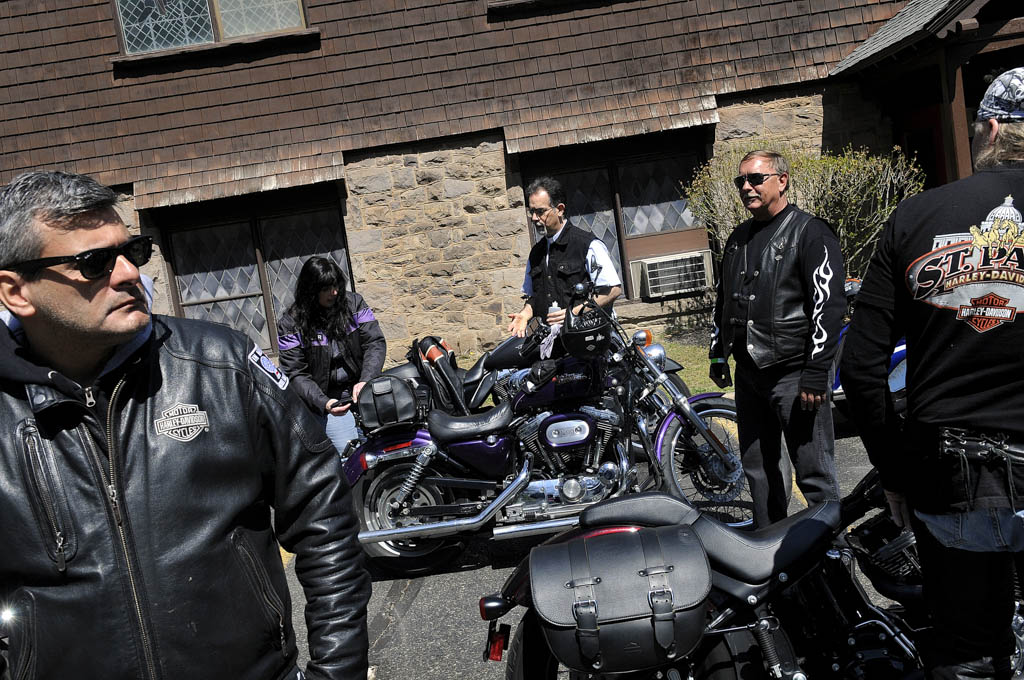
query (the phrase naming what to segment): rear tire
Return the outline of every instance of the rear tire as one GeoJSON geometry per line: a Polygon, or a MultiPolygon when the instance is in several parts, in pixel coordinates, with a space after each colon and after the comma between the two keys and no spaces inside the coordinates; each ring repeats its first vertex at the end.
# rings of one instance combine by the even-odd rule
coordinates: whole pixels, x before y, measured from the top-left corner
{"type": "MultiPolygon", "coordinates": [[[[412,538],[398,541],[362,544],[363,551],[374,566],[392,574],[412,576],[431,571],[457,557],[462,547],[456,542],[441,538],[412,538]]],[[[360,526],[360,532],[414,525],[414,521],[392,518],[385,515],[389,500],[397,493],[412,467],[410,463],[399,463],[385,467],[369,477],[360,480],[353,492],[353,499],[360,526]]],[[[413,491],[412,502],[414,506],[440,505],[446,502],[445,491],[433,485],[426,485],[421,482],[413,491]]]]}
{"type": "Polygon", "coordinates": [[[518,625],[514,636],[509,648],[505,674],[506,680],[556,680],[559,669],[559,663],[551,653],[547,645],[533,610],[528,610],[518,625]]]}
{"type": "MultiPolygon", "coordinates": [[[[724,466],[711,452],[709,444],[699,435],[689,436],[690,428],[681,416],[675,415],[669,424],[659,453],[666,492],[685,499],[702,512],[732,526],[747,526],[753,523],[753,503],[742,467],[730,474],[725,472],[724,466]]],[[[724,398],[711,398],[698,401],[691,406],[733,456],[736,463],[740,464],[740,453],[735,402],[724,398]]]]}

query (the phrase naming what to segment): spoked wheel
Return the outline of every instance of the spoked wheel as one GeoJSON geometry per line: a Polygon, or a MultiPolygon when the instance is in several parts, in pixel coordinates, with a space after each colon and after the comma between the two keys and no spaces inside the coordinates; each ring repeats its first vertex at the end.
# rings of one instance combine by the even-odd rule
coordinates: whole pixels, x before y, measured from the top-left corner
{"type": "Polygon", "coordinates": [[[679,415],[673,418],[662,442],[660,457],[666,485],[669,493],[685,498],[701,511],[732,526],[747,526],[753,523],[753,504],[741,463],[735,404],[731,400],[718,398],[698,401],[693,407],[728,451],[735,468],[730,472],[708,442],[698,435],[689,436],[690,428],[679,415]]]}
{"type": "MultiPolygon", "coordinates": [[[[362,532],[414,526],[424,523],[422,518],[409,512],[411,508],[442,505],[446,503],[444,491],[434,484],[421,482],[413,489],[404,506],[397,505],[402,486],[413,467],[410,462],[385,467],[365,486],[361,484],[356,499],[362,532]]],[[[379,564],[390,571],[413,573],[430,569],[451,558],[450,542],[443,538],[414,537],[393,541],[363,544],[364,551],[379,564]]],[[[428,470],[424,476],[435,474],[428,470]]]]}

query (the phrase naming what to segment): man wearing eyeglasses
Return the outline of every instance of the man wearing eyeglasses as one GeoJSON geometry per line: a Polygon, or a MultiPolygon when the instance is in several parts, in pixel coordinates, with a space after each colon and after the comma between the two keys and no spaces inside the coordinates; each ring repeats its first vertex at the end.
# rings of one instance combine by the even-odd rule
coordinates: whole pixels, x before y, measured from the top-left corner
{"type": "MultiPolygon", "coordinates": [[[[574,285],[589,279],[596,285],[596,303],[603,307],[611,305],[621,292],[621,282],[604,243],[591,233],[570,225],[566,216],[565,195],[560,182],[550,177],[539,177],[527,187],[529,220],[541,237],[530,251],[522,290],[526,301],[521,311],[511,315],[508,331],[519,337],[524,337],[527,324],[533,316],[544,314],[546,323],[551,325],[564,322],[574,285]]],[[[579,313],[582,305],[577,305],[573,313],[579,313]]]]}
{"type": "Polygon", "coordinates": [[[829,389],[829,375],[845,310],[843,261],[837,237],[827,224],[787,202],[789,183],[788,163],[780,154],[762,149],[748,153],[741,161],[735,183],[743,204],[753,217],[735,228],[724,246],[714,314],[714,329],[710,351],[710,376],[721,388],[732,384],[727,358],[731,355],[737,367],[736,397],[742,462],[750,488],[755,525],[762,527],[787,517],[791,480],[780,442],[784,438],[799,486],[809,505],[838,498],[829,389]]]}
{"type": "Polygon", "coordinates": [[[13,677],[301,680],[289,596],[278,545],[296,554],[296,571],[306,592],[310,658],[304,677],[337,680],[367,676],[366,607],[371,587],[363,567],[352,503],[335,453],[320,424],[288,387],[288,380],[246,336],[216,325],[152,315],[141,267],[149,261],[153,244],[148,236],[132,237],[115,210],[116,194],[88,177],[54,172],[34,172],[20,176],[0,192],[0,300],[6,308],[0,328],[0,576],[0,637],[7,637],[10,651],[0,657],[0,675],[7,663],[13,677]]]}

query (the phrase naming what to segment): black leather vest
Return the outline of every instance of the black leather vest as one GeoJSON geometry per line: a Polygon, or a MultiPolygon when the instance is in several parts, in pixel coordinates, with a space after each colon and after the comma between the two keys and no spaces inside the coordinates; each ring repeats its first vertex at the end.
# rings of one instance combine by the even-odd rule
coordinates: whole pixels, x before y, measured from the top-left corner
{"type": "Polygon", "coordinates": [[[764,368],[806,354],[811,336],[809,305],[803,286],[798,253],[800,242],[813,216],[794,207],[777,228],[756,263],[748,300],[746,317],[739,318],[736,301],[743,287],[747,257],[745,250],[753,220],[747,220],[737,227],[725,248],[721,270],[723,300],[720,332],[726,357],[730,354],[739,328],[746,328],[746,350],[758,368],[764,368]]]}
{"type": "Polygon", "coordinates": [[[535,316],[545,316],[553,300],[557,302],[562,309],[567,309],[574,285],[585,281],[588,275],[585,265],[587,254],[590,244],[596,237],[592,234],[567,223],[563,228],[563,233],[552,245],[548,254],[547,239],[543,238],[533,246],[529,254],[530,272],[533,294],[530,301],[535,316]]]}

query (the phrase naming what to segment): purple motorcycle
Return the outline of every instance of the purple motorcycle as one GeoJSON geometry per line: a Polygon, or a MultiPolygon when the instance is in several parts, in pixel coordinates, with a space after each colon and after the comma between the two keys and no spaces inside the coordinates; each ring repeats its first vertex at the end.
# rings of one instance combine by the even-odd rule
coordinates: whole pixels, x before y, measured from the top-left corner
{"type": "Polygon", "coordinates": [[[552,533],[576,526],[581,511],[605,499],[655,488],[683,498],[728,522],[742,522],[749,518],[749,501],[738,453],[734,405],[718,393],[690,396],[682,380],[665,372],[665,353],[646,330],[629,337],[615,319],[594,304],[592,288],[580,283],[576,299],[587,301],[578,317],[570,314],[554,343],[554,357],[537,361],[538,348],[552,330],[535,319],[525,340],[503,343],[488,360],[496,375],[497,406],[477,414],[457,417],[440,409],[428,409],[429,398],[410,381],[388,374],[366,384],[356,408],[367,438],[352,449],[343,466],[362,522],[359,539],[369,557],[382,559],[388,568],[407,571],[429,568],[453,555],[447,547],[473,533],[500,539],[552,533]]]}

